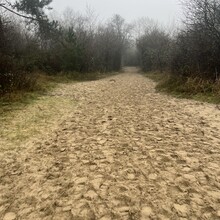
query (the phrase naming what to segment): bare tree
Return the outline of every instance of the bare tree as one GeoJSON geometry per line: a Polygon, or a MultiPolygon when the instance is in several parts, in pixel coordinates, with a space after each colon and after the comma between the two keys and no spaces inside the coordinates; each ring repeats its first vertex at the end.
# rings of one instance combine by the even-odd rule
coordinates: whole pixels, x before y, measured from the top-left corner
{"type": "Polygon", "coordinates": [[[220,52],[220,2],[216,0],[193,0],[191,1],[184,1],[184,4],[186,12],[185,29],[181,31],[177,39],[176,44],[176,50],[172,67],[176,74],[181,74],[186,76],[193,75],[198,75],[201,77],[215,79],[219,77],[220,66],[219,62],[220,52]]]}
{"type": "Polygon", "coordinates": [[[137,47],[139,51],[140,55],[141,63],[142,68],[146,71],[155,70],[160,70],[161,72],[165,69],[166,69],[169,64],[170,55],[169,55],[171,40],[170,36],[158,27],[153,26],[153,28],[148,28],[144,35],[143,35],[137,39],[137,47]]]}

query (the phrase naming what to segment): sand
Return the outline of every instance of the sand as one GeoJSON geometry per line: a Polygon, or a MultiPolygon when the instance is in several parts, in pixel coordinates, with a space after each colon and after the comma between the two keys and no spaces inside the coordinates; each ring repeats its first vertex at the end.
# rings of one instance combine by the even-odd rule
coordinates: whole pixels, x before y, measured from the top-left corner
{"type": "MultiPolygon", "coordinates": [[[[4,135],[4,141],[0,139],[0,143],[4,143],[4,150],[0,154],[0,219],[9,220],[21,219],[46,220],[63,220],[98,219],[102,220],[125,219],[159,219],[163,220],[170,219],[215,220],[220,219],[220,112],[215,105],[188,100],[178,99],[155,92],[155,83],[139,74],[135,68],[127,68],[124,73],[97,81],[74,83],[66,85],[54,91],[48,98],[62,96],[71,98],[75,105],[62,105],[62,99],[57,99],[63,107],[59,113],[60,117],[53,117],[53,123],[48,127],[47,119],[41,127],[41,133],[33,138],[29,137],[22,141],[15,147],[10,148],[12,144],[4,135]]],[[[10,128],[8,124],[7,129],[10,134],[10,128]]],[[[28,114],[27,108],[23,114],[28,114]]],[[[14,117],[14,123],[19,119],[14,117]]],[[[51,110],[51,114],[57,113],[51,110]]]]}

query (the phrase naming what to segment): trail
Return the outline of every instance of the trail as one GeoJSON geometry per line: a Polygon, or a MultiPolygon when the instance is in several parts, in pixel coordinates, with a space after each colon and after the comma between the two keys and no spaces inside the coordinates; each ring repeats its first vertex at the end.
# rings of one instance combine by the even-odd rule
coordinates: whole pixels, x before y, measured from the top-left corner
{"type": "Polygon", "coordinates": [[[69,113],[56,129],[43,138],[39,138],[23,148],[9,150],[0,154],[0,219],[66,220],[95,219],[105,220],[122,219],[182,220],[186,219],[199,220],[215,220],[220,219],[220,112],[214,105],[202,103],[190,100],[181,100],[154,92],[155,84],[150,80],[137,73],[135,68],[127,68],[124,73],[108,78],[97,81],[77,83],[71,85],[68,90],[63,90],[77,100],[77,105],[69,109],[69,113]]]}

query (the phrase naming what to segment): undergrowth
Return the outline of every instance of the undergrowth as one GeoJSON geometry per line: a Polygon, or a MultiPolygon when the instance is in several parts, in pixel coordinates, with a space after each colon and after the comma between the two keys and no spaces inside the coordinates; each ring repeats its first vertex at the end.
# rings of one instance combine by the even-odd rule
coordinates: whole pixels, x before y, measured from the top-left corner
{"type": "Polygon", "coordinates": [[[1,114],[15,110],[20,109],[36,100],[41,96],[46,94],[47,92],[51,90],[57,86],[61,83],[69,83],[83,81],[88,81],[97,80],[113,74],[114,73],[87,73],[69,72],[65,73],[63,72],[49,75],[44,73],[38,73],[32,73],[31,76],[34,80],[30,87],[26,87],[18,89],[15,89],[3,94],[0,93],[0,114],[1,114]]]}
{"type": "Polygon", "coordinates": [[[215,82],[208,80],[202,79],[198,77],[180,78],[182,77],[173,76],[167,73],[154,72],[151,72],[143,74],[157,83],[156,90],[162,92],[173,95],[173,96],[181,98],[194,99],[200,101],[218,104],[220,103],[220,79],[215,82]]]}

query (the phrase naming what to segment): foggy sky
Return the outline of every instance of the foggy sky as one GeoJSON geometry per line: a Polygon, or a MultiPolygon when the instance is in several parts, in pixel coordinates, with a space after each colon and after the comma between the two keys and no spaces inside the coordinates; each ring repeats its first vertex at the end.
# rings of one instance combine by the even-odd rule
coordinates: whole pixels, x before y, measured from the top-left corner
{"type": "Polygon", "coordinates": [[[180,21],[182,17],[182,12],[181,7],[180,0],[53,0],[53,3],[51,5],[55,11],[60,12],[64,11],[68,7],[72,9],[77,12],[85,12],[87,5],[94,10],[98,16],[100,20],[109,18],[115,14],[119,14],[128,21],[132,21],[137,18],[142,17],[148,17],[156,20],[162,23],[166,24],[171,23],[175,20],[180,21]]]}

